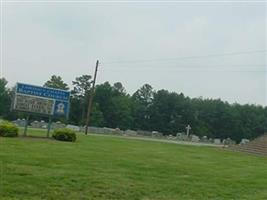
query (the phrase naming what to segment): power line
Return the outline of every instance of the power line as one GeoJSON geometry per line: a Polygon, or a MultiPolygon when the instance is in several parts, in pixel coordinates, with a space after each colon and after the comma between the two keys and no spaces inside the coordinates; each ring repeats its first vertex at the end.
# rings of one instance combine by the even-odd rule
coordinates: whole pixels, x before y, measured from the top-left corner
{"type": "Polygon", "coordinates": [[[142,63],[155,62],[159,62],[174,61],[188,59],[193,59],[217,57],[231,56],[242,55],[250,54],[263,53],[267,52],[266,48],[262,50],[248,51],[239,52],[235,52],[220,54],[213,54],[197,56],[190,56],[173,58],[169,58],[153,59],[128,60],[122,60],[106,62],[103,62],[102,65],[122,64],[129,64],[142,63]]]}
{"type": "Polygon", "coordinates": [[[215,4],[230,3],[232,4],[237,3],[235,4],[242,3],[251,3],[249,4],[256,3],[266,3],[266,1],[264,0],[235,0],[237,1],[229,0],[219,0],[215,1],[209,0],[192,0],[188,1],[184,0],[168,0],[164,1],[160,0],[143,0],[145,1],[139,0],[133,0],[129,1],[119,0],[98,0],[100,1],[94,0],[75,0],[77,1],[71,0],[22,0],[24,1],[18,0],[3,0],[4,3],[100,3],[105,4],[109,3],[114,4],[114,3],[127,4],[134,4],[138,3],[143,4],[147,3],[152,4],[150,3],[156,4],[154,3],[164,4],[169,3],[182,4],[180,3],[193,4],[210,3],[215,4]]]}
{"type": "MultiPolygon", "coordinates": [[[[191,64],[193,65],[173,63],[172,64],[168,64],[168,66],[165,65],[164,67],[166,68],[168,67],[169,69],[182,68],[192,69],[199,68],[217,68],[221,67],[230,68],[246,68],[267,67],[267,64],[228,64],[230,65],[224,64],[223,65],[217,64],[206,64],[208,65],[202,64],[191,64]]],[[[146,65],[139,66],[135,66],[134,69],[162,69],[161,67],[163,66],[159,65],[155,65],[155,63],[153,66],[144,64],[146,65]]],[[[104,68],[107,69],[131,69],[131,68],[123,66],[114,66],[116,67],[108,68],[104,68]]]]}
{"type": "MultiPolygon", "coordinates": [[[[226,69],[222,70],[210,69],[172,69],[167,71],[172,72],[178,71],[181,72],[247,72],[262,73],[266,73],[267,71],[267,70],[245,70],[239,69],[241,70],[233,69],[226,69]]],[[[130,70],[128,68],[127,72],[132,71],[142,71],[147,70],[151,71],[153,69],[151,69],[145,68],[147,69],[142,69],[138,68],[140,69],[136,69],[130,70]]],[[[121,71],[121,69],[109,69],[107,70],[100,70],[103,71],[121,71]]],[[[166,72],[166,69],[158,69],[154,70],[153,68],[154,71],[162,71],[166,72]]]]}

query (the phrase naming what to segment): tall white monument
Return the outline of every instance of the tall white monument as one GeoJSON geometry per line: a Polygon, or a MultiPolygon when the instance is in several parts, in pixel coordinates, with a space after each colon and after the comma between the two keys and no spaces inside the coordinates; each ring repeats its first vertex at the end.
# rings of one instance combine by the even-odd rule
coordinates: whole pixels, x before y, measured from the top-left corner
{"type": "Polygon", "coordinates": [[[189,136],[190,132],[191,128],[192,129],[190,125],[187,125],[186,130],[187,138],[189,136]]]}

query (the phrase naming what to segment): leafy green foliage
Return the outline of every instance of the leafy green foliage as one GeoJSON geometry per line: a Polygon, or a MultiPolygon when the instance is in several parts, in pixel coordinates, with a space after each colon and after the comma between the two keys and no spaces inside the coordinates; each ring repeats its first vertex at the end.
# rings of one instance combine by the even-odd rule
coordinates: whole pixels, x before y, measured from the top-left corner
{"type": "Polygon", "coordinates": [[[121,82],[116,82],[115,84],[114,82],[113,88],[112,88],[115,95],[116,96],[125,96],[127,94],[126,91],[121,82]]]}
{"type": "Polygon", "coordinates": [[[75,142],[76,140],[76,135],[75,131],[72,130],[67,128],[62,128],[54,130],[52,137],[57,140],[64,141],[75,142]]]}
{"type": "Polygon", "coordinates": [[[83,76],[76,77],[74,81],[72,83],[74,87],[72,91],[71,92],[71,105],[70,119],[75,122],[75,123],[80,125],[85,124],[85,118],[87,113],[88,103],[90,95],[91,87],[93,81],[90,79],[93,78],[89,75],[81,75],[83,76]]]}
{"type": "Polygon", "coordinates": [[[150,122],[151,115],[150,108],[152,104],[153,100],[153,88],[149,84],[145,84],[133,94],[132,98],[133,102],[133,113],[134,127],[138,129],[145,130],[151,130],[151,120],[150,122]]]}
{"type": "MultiPolygon", "coordinates": [[[[104,82],[106,83],[99,85],[96,87],[95,96],[95,102],[98,104],[99,108],[103,115],[104,121],[104,126],[115,128],[125,129],[132,128],[133,122],[132,109],[133,111],[133,102],[130,96],[126,94],[125,90],[121,83],[117,82],[112,87],[108,82],[104,82]]],[[[94,118],[94,115],[92,115],[92,118],[94,118]]]]}
{"type": "Polygon", "coordinates": [[[7,137],[16,137],[18,136],[18,132],[19,130],[17,126],[12,123],[5,121],[1,121],[0,124],[0,136],[7,137]]]}
{"type": "Polygon", "coordinates": [[[52,77],[43,85],[46,87],[54,88],[56,89],[69,90],[69,88],[67,84],[65,83],[64,82],[60,76],[52,75],[52,77]]]}
{"type": "MultiPolygon", "coordinates": [[[[148,84],[144,85],[131,96],[126,91],[122,83],[117,82],[112,85],[108,82],[96,86],[95,93],[91,115],[90,126],[117,128],[126,129],[154,131],[159,131],[165,134],[171,134],[176,135],[177,132],[185,132],[185,128],[189,123],[192,128],[191,133],[200,136],[206,136],[216,138],[229,138],[239,141],[243,138],[253,139],[267,131],[267,107],[255,105],[250,105],[230,104],[219,99],[188,98],[182,93],[170,92],[166,90],[160,90],[156,91],[148,84]]],[[[76,78],[73,82],[74,89],[72,91],[70,111],[70,118],[66,123],[81,125],[85,125],[85,121],[92,82],[90,75],[83,75],[76,78]]],[[[6,87],[7,81],[4,79],[0,79],[0,115],[6,119],[26,118],[22,114],[16,115],[11,115],[10,111],[11,97],[11,91],[6,87]]],[[[45,86],[63,89],[69,89],[60,76],[53,75],[50,80],[46,82],[45,86]]],[[[31,120],[40,120],[38,116],[33,116],[31,120]]]]}
{"type": "Polygon", "coordinates": [[[72,91],[72,95],[76,96],[76,97],[84,99],[83,98],[86,96],[88,96],[91,88],[91,85],[93,81],[90,79],[93,78],[89,75],[83,75],[79,77],[76,77],[75,79],[72,83],[74,87],[74,89],[72,91]]]}
{"type": "Polygon", "coordinates": [[[11,95],[10,90],[6,87],[8,82],[7,82],[5,78],[1,78],[0,81],[0,116],[2,116],[6,117],[8,114],[10,109],[11,101],[11,95]]]}
{"type": "Polygon", "coordinates": [[[94,126],[99,127],[103,127],[104,125],[104,119],[103,114],[100,108],[98,103],[94,103],[92,107],[91,120],[91,124],[94,126]]]}

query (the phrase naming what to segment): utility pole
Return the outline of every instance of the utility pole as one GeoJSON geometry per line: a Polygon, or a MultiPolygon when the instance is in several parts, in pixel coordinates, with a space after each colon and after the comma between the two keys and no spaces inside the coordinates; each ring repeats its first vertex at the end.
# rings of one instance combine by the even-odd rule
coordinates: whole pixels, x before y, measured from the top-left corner
{"type": "Polygon", "coordinates": [[[94,78],[93,80],[93,84],[91,92],[89,99],[88,108],[86,122],[85,133],[87,136],[88,132],[88,129],[90,121],[90,116],[92,108],[92,104],[95,90],[95,86],[97,74],[99,62],[98,59],[96,63],[94,78]]]}

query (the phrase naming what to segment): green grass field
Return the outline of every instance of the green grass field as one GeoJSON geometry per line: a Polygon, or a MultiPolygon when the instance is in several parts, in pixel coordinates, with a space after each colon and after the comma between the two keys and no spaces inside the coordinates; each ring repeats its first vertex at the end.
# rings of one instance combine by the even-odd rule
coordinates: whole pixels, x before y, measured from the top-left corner
{"type": "MultiPolygon", "coordinates": [[[[189,146],[148,141],[133,140],[106,136],[79,135],[76,143],[60,142],[48,139],[18,138],[0,138],[0,199],[21,200],[44,199],[63,200],[67,199],[76,200],[84,199],[95,200],[106,200],[110,199],[131,200],[222,200],[267,200],[267,158],[226,151],[220,148],[189,146]]],[[[39,130],[29,129],[30,134],[45,136],[45,132],[39,130]]]]}

